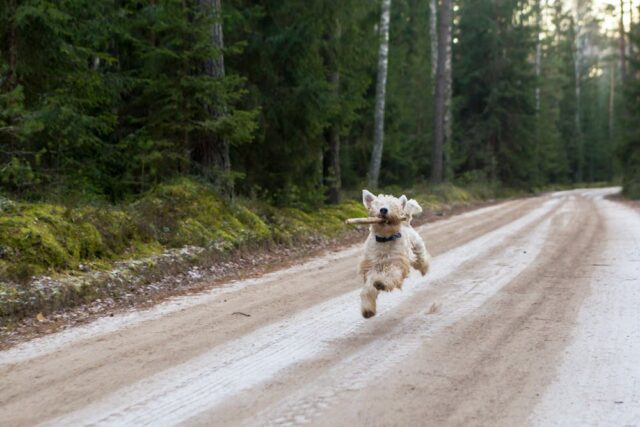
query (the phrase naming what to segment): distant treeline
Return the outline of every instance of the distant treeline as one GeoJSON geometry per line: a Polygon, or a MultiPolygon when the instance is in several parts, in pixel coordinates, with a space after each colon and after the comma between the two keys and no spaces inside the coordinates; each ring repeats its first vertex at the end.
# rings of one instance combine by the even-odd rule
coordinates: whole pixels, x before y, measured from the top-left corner
{"type": "MultiPolygon", "coordinates": [[[[223,195],[239,194],[289,206],[336,202],[342,189],[365,185],[371,162],[376,91],[379,69],[381,2],[354,0],[112,0],[0,0],[0,192],[33,198],[49,194],[80,194],[117,201],[146,190],[159,182],[188,174],[214,184],[223,195]]],[[[391,3],[383,149],[379,185],[410,187],[431,177],[435,82],[439,24],[435,16],[450,6],[453,15],[445,50],[447,73],[443,178],[461,183],[484,180],[522,188],[548,184],[608,180],[626,169],[628,182],[640,187],[638,52],[640,48],[638,25],[620,35],[626,39],[627,59],[621,61],[618,38],[604,35],[587,1],[579,11],[563,9],[564,1],[514,0],[395,0],[391,3]]]]}

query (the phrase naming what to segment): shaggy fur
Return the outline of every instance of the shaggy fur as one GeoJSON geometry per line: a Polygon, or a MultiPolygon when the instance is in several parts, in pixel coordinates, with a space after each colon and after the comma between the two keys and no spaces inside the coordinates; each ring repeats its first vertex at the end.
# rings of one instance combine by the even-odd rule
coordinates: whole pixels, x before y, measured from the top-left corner
{"type": "Polygon", "coordinates": [[[421,237],[410,225],[411,218],[421,213],[422,209],[414,199],[408,200],[404,195],[399,198],[388,195],[374,195],[367,190],[363,190],[363,203],[369,212],[369,216],[384,218],[385,222],[371,225],[369,235],[365,243],[364,256],[360,265],[360,271],[364,280],[364,286],[361,293],[361,310],[364,317],[369,318],[375,315],[377,295],[381,291],[391,291],[397,288],[401,289],[403,281],[408,276],[411,266],[425,275],[429,268],[430,256],[421,237]],[[394,240],[383,242],[377,242],[376,236],[387,238],[399,232],[402,236],[394,240]]]}

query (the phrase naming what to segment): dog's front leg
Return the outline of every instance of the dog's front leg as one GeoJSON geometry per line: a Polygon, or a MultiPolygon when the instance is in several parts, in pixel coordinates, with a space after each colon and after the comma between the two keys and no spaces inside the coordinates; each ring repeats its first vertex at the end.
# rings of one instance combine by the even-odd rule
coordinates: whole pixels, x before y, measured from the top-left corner
{"type": "Polygon", "coordinates": [[[363,288],[361,292],[361,310],[363,317],[368,318],[373,317],[376,313],[376,302],[379,291],[373,285],[373,283],[370,277],[367,277],[363,288]]]}
{"type": "Polygon", "coordinates": [[[415,230],[411,229],[409,233],[412,249],[415,258],[412,263],[412,267],[420,271],[423,276],[428,272],[430,264],[431,257],[425,246],[424,242],[420,236],[415,230]]]}

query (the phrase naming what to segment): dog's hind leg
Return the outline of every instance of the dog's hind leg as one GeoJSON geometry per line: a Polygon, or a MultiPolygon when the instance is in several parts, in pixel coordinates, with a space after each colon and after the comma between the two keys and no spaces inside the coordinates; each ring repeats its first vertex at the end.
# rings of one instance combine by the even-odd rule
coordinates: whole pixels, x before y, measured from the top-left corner
{"type": "Polygon", "coordinates": [[[371,285],[379,291],[384,291],[389,292],[395,289],[401,289],[404,280],[408,274],[410,263],[405,258],[396,260],[392,263],[384,266],[378,270],[370,271],[367,276],[367,282],[371,283],[371,285]]]}
{"type": "Polygon", "coordinates": [[[373,317],[376,313],[376,302],[379,290],[373,286],[373,282],[368,278],[360,294],[361,298],[361,310],[363,317],[368,318],[373,317]]]}

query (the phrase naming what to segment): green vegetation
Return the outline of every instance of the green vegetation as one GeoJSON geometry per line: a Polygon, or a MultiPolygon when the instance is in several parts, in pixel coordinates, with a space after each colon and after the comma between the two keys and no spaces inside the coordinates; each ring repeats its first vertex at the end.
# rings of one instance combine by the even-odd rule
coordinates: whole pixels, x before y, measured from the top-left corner
{"type": "MultiPolygon", "coordinates": [[[[308,0],[223,0],[219,11],[213,1],[179,1],[175,0],[102,2],[88,1],[7,0],[0,10],[0,191],[8,197],[23,200],[99,200],[118,203],[138,197],[161,183],[189,175],[210,183],[227,199],[237,195],[284,207],[317,207],[327,201],[336,204],[339,191],[359,188],[366,180],[370,160],[378,50],[380,2],[308,0]],[[211,34],[224,33],[224,43],[211,34]]],[[[628,54],[626,82],[620,76],[616,34],[603,32],[596,3],[586,0],[574,11],[567,3],[532,0],[455,0],[450,60],[451,75],[444,163],[446,179],[460,182],[474,175],[499,185],[529,189],[544,185],[609,180],[622,172],[613,151],[618,145],[628,173],[627,192],[635,183],[637,127],[637,58],[628,54]]],[[[380,184],[411,188],[426,183],[431,171],[434,84],[432,51],[439,41],[431,39],[429,28],[436,16],[431,16],[428,0],[396,0],[391,7],[388,78],[386,97],[385,131],[380,184]]],[[[637,50],[637,24],[634,20],[628,45],[637,50]]],[[[184,231],[196,232],[193,224],[183,224],[184,231]]]]}
{"type": "Polygon", "coordinates": [[[70,208],[55,204],[18,202],[2,199],[0,222],[0,280],[25,280],[34,275],[58,271],[78,270],[80,263],[96,269],[110,265],[109,261],[143,256],[158,253],[165,249],[193,245],[220,252],[225,252],[243,246],[275,244],[290,244],[311,238],[332,237],[343,231],[345,218],[365,215],[364,209],[359,202],[348,202],[307,211],[295,208],[277,208],[261,203],[238,200],[232,203],[224,201],[211,187],[184,178],[159,186],[133,203],[113,206],[106,204],[70,208]]]}

